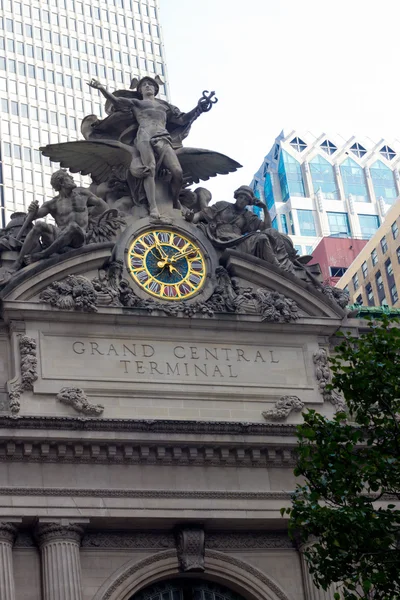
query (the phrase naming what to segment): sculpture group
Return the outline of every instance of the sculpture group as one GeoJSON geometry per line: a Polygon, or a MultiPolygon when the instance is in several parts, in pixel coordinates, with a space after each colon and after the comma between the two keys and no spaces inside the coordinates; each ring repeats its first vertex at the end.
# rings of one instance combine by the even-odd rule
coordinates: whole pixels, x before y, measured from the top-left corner
{"type": "Polygon", "coordinates": [[[94,243],[115,241],[127,223],[147,217],[152,224],[170,223],[180,219],[197,226],[220,254],[226,249],[233,249],[260,259],[286,272],[299,276],[320,290],[325,291],[314,271],[307,266],[311,257],[300,257],[289,237],[273,228],[267,206],[257,199],[249,186],[243,185],[234,194],[234,202],[222,201],[210,205],[211,193],[203,186],[192,190],[191,185],[218,175],[236,171],[241,165],[233,159],[214,151],[182,146],[193,124],[217,102],[214,92],[205,91],[193,109],[184,113],[168,102],[157,97],[162,83],[160,79],[146,76],[139,80],[133,79],[129,90],[110,92],[95,79],[88,84],[104,96],[106,117],[101,120],[94,115],[85,116],[80,127],[84,140],[48,145],[40,149],[42,154],[63,167],[52,174],[51,183],[57,195],[39,207],[37,201],[30,204],[27,215],[16,213],[0,236],[0,251],[17,251],[18,255],[12,264],[2,268],[1,280],[5,283],[18,271],[32,263],[94,243]],[[89,188],[78,187],[67,170],[92,177],[89,188]],[[260,219],[249,208],[255,204],[263,210],[264,218],[260,219]],[[51,216],[55,224],[42,219],[51,216]]]}

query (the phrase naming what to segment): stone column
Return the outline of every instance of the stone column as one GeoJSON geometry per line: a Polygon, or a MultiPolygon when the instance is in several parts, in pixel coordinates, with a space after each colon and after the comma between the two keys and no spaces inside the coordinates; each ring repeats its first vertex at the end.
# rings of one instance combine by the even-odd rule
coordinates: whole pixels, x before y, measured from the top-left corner
{"type": "Polygon", "coordinates": [[[336,590],[336,586],[331,586],[328,591],[325,591],[321,588],[317,588],[314,583],[312,577],[309,572],[308,565],[304,555],[304,551],[308,545],[306,544],[299,547],[300,555],[304,589],[304,594],[305,600],[333,600],[333,596],[336,590]]]}
{"type": "Polygon", "coordinates": [[[83,529],[77,524],[62,525],[55,523],[38,524],[36,533],[41,552],[43,591],[43,600],[82,600],[81,571],[79,550],[83,529]]]}
{"type": "Polygon", "coordinates": [[[17,532],[17,528],[12,523],[0,522],[0,596],[1,600],[15,600],[15,587],[13,567],[12,548],[17,532]]]}

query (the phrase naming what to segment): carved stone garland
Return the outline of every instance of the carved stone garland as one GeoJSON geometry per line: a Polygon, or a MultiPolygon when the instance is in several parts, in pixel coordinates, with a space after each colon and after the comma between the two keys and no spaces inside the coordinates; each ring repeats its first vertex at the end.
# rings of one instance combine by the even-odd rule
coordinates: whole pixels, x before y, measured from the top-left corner
{"type": "Polygon", "coordinates": [[[102,414],[105,407],[99,404],[96,405],[89,402],[83,389],[75,387],[63,387],[57,395],[57,399],[61,402],[72,407],[77,411],[89,416],[98,416],[102,414]]]}
{"type": "Polygon", "coordinates": [[[33,383],[38,379],[37,368],[37,345],[35,339],[25,335],[20,334],[18,337],[18,345],[20,356],[20,380],[15,383],[10,383],[9,388],[10,409],[13,414],[17,414],[20,409],[20,398],[24,391],[33,390],[33,383]]]}
{"type": "Polygon", "coordinates": [[[342,396],[337,391],[326,389],[332,380],[330,368],[329,369],[328,354],[324,348],[320,348],[313,356],[313,360],[315,365],[315,371],[319,390],[325,401],[329,401],[335,408],[335,412],[346,412],[346,405],[342,396]]]}
{"type": "Polygon", "coordinates": [[[260,315],[263,321],[274,322],[292,322],[298,319],[300,315],[297,304],[292,300],[277,292],[271,292],[262,288],[253,291],[252,288],[241,288],[236,281],[231,279],[224,267],[218,267],[215,272],[217,283],[213,295],[205,302],[188,303],[184,301],[170,303],[160,302],[151,298],[143,299],[137,296],[126,280],[121,279],[122,271],[122,264],[118,261],[114,261],[105,268],[100,270],[99,276],[91,280],[84,277],[71,275],[62,281],[56,281],[49,285],[40,295],[40,300],[54,307],[65,310],[74,310],[88,312],[96,312],[98,306],[116,306],[130,308],[144,309],[150,313],[160,312],[170,316],[179,316],[192,317],[196,314],[206,317],[212,317],[218,312],[224,312],[240,314],[255,314],[260,315]]]}
{"type": "Polygon", "coordinates": [[[267,420],[281,420],[286,419],[292,412],[301,412],[304,407],[304,402],[300,400],[297,396],[282,396],[276,403],[274,409],[267,410],[262,413],[263,417],[267,420]]]}

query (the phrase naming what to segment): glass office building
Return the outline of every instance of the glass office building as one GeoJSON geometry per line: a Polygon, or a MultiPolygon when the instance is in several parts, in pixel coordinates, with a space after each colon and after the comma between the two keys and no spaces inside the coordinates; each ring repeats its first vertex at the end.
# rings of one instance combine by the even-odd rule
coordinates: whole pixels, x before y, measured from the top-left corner
{"type": "MultiPolygon", "coordinates": [[[[37,148],[42,145],[80,139],[80,122],[85,115],[94,114],[104,119],[104,100],[97,90],[90,89],[87,83],[92,77],[98,79],[111,90],[129,88],[132,77],[158,74],[165,82],[166,76],[157,0],[88,0],[84,2],[73,0],[1,0],[0,5],[0,131],[1,139],[0,186],[1,226],[7,222],[12,211],[24,211],[35,198],[40,203],[54,195],[50,185],[50,174],[59,167],[41,156],[37,148]]],[[[166,83],[160,91],[160,98],[168,99],[168,91],[166,83]]]]}
{"type": "Polygon", "coordinates": [[[270,211],[272,221],[278,230],[290,234],[300,254],[309,254],[321,238],[328,236],[337,238],[370,239],[384,221],[387,212],[399,197],[400,141],[374,140],[367,138],[356,138],[344,139],[337,135],[322,134],[316,137],[309,132],[281,131],[254,177],[251,185],[258,196],[265,201],[270,211]]]}

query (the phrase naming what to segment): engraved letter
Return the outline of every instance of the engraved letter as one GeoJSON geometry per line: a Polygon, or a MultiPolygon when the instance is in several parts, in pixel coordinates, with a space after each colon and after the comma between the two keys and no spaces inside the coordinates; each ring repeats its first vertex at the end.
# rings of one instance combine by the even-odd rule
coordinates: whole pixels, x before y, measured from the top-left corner
{"type": "Polygon", "coordinates": [[[215,377],[218,372],[219,376],[223,378],[224,377],[220,370],[218,366],[216,365],[214,369],[213,377],[215,377]]]}
{"type": "Polygon", "coordinates": [[[198,359],[199,357],[197,353],[198,352],[197,347],[190,347],[191,355],[191,359],[198,359]]]}
{"type": "Polygon", "coordinates": [[[145,344],[142,345],[143,351],[143,356],[146,357],[151,357],[154,355],[155,351],[153,347],[153,346],[145,344]],[[149,354],[147,353],[147,350],[152,353],[149,354]]]}
{"type": "Polygon", "coordinates": [[[203,365],[204,369],[204,370],[201,368],[196,364],[194,366],[194,373],[197,378],[198,375],[198,371],[200,371],[200,373],[207,377],[207,365],[205,364],[203,365]]]}
{"type": "Polygon", "coordinates": [[[272,350],[270,350],[271,358],[271,363],[278,363],[280,362],[278,358],[278,360],[274,360],[274,353],[273,355],[274,351],[272,350]]]}
{"type": "Polygon", "coordinates": [[[184,347],[182,346],[176,346],[173,351],[175,356],[179,359],[184,359],[185,357],[184,347]],[[182,351],[182,355],[180,355],[176,352],[181,351],[182,351]]]}
{"type": "Polygon", "coordinates": [[[79,341],[77,341],[73,343],[73,352],[77,354],[81,354],[85,353],[84,343],[79,341]],[[76,347],[79,343],[82,346],[79,352],[76,348],[76,347]]]}
{"type": "Polygon", "coordinates": [[[150,366],[150,374],[152,375],[154,370],[157,374],[164,375],[162,374],[164,373],[158,370],[158,365],[156,362],[152,361],[149,362],[150,366]]]}
{"type": "Polygon", "coordinates": [[[145,372],[143,365],[143,361],[135,361],[136,365],[136,370],[138,374],[146,374],[146,370],[145,372]]]}
{"type": "Polygon", "coordinates": [[[127,365],[132,361],[126,360],[120,360],[120,362],[124,364],[124,373],[128,373],[127,365]]]}
{"type": "Polygon", "coordinates": [[[93,356],[95,352],[95,350],[98,354],[103,355],[105,354],[101,352],[98,350],[98,343],[94,342],[91,342],[91,353],[93,356]]]}
{"type": "Polygon", "coordinates": [[[128,352],[134,356],[136,356],[136,347],[135,343],[132,350],[124,344],[123,345],[123,354],[125,357],[127,352],[128,352]]]}
{"type": "Polygon", "coordinates": [[[254,361],[255,363],[258,362],[259,357],[260,358],[262,362],[266,362],[263,357],[261,353],[257,350],[256,356],[254,361]]]}
{"type": "Polygon", "coordinates": [[[244,356],[244,351],[241,349],[237,349],[237,358],[238,362],[240,362],[242,357],[244,361],[249,362],[251,361],[244,356]]]}
{"type": "MultiPolygon", "coordinates": [[[[210,349],[206,348],[205,349],[205,359],[208,360],[208,356],[206,355],[210,354],[213,359],[218,360],[218,350],[217,348],[213,348],[214,352],[214,354],[210,349]]],[[[222,350],[224,350],[223,348],[222,350]]]]}
{"type": "Polygon", "coordinates": [[[170,375],[175,375],[175,374],[179,376],[180,375],[179,370],[179,365],[180,364],[176,363],[173,369],[170,364],[167,361],[166,363],[166,369],[167,369],[166,373],[167,375],[172,374],[170,375]]]}
{"type": "Polygon", "coordinates": [[[229,377],[232,378],[237,378],[238,376],[239,375],[234,375],[232,372],[232,365],[227,365],[229,370],[229,377]]]}
{"type": "Polygon", "coordinates": [[[221,348],[221,350],[225,352],[226,356],[226,359],[227,361],[231,359],[230,358],[229,353],[231,352],[231,348],[221,348]]]}
{"type": "Polygon", "coordinates": [[[115,356],[119,356],[119,355],[116,350],[113,344],[110,344],[109,350],[107,354],[109,356],[111,352],[115,352],[114,353],[115,356]]]}
{"type": "Polygon", "coordinates": [[[188,365],[188,363],[184,363],[185,369],[185,376],[189,376],[188,365]]]}

